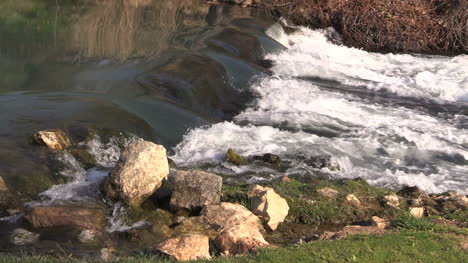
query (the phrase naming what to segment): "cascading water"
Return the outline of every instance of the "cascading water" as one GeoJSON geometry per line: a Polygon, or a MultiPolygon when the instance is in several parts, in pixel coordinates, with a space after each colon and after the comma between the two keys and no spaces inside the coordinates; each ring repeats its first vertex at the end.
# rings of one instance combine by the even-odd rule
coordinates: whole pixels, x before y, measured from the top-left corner
{"type": "MultiPolygon", "coordinates": [[[[360,177],[375,185],[394,187],[406,185],[416,185],[429,192],[439,193],[450,190],[468,194],[468,134],[466,130],[468,122],[468,56],[463,55],[452,58],[371,53],[330,43],[324,31],[302,28],[288,38],[289,49],[265,57],[274,61],[273,75],[254,82],[250,88],[257,97],[253,105],[235,117],[233,122],[223,122],[208,127],[191,130],[176,148],[175,160],[180,164],[188,166],[204,163],[221,163],[227,148],[233,148],[243,155],[256,155],[270,152],[281,155],[295,164],[286,172],[292,174],[313,172],[313,168],[302,162],[297,156],[331,155],[341,168],[341,172],[330,172],[331,177],[342,178],[353,178],[360,177]]],[[[227,165],[233,174],[243,172],[253,167],[242,169],[227,165]]]]}

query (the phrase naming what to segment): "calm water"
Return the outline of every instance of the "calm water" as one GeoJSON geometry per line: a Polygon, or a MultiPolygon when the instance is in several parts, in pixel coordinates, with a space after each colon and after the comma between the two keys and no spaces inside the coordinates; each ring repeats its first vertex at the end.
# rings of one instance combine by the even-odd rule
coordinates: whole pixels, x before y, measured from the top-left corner
{"type": "Polygon", "coordinates": [[[274,22],[254,10],[222,5],[209,5],[203,0],[133,0],[97,1],[93,0],[65,1],[26,0],[21,1],[5,0],[0,3],[0,138],[0,174],[14,188],[22,188],[23,177],[43,175],[50,173],[45,152],[30,145],[30,137],[35,131],[52,128],[62,128],[71,132],[86,127],[105,128],[117,131],[126,131],[171,147],[177,144],[188,129],[229,119],[238,114],[248,97],[249,81],[253,76],[269,72],[257,64],[263,54],[280,50],[284,47],[264,33],[274,22]]]}

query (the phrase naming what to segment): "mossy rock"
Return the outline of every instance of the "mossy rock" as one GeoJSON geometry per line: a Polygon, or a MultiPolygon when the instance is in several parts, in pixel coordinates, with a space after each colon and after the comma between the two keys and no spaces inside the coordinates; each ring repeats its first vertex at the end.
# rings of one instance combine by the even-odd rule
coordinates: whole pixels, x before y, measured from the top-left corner
{"type": "Polygon", "coordinates": [[[28,175],[18,175],[12,178],[9,178],[9,185],[11,189],[19,193],[23,197],[27,199],[36,199],[40,193],[50,189],[53,185],[62,184],[66,182],[64,178],[56,174],[53,174],[46,166],[41,166],[36,169],[31,171],[28,175]]]}
{"type": "Polygon", "coordinates": [[[226,157],[226,161],[235,165],[239,165],[238,166],[242,165],[246,165],[248,162],[247,160],[238,154],[232,149],[229,149],[227,152],[226,157]]]}
{"type": "Polygon", "coordinates": [[[98,166],[97,165],[97,162],[95,156],[88,151],[87,149],[83,148],[73,148],[69,150],[70,154],[72,154],[82,165],[83,163],[84,168],[87,169],[98,166]]]}

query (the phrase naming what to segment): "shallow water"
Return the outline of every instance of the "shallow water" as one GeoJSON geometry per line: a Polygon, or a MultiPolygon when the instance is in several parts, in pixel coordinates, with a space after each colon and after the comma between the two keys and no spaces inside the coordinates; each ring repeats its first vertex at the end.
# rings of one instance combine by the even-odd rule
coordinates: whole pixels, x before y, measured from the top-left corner
{"type": "Polygon", "coordinates": [[[38,130],[60,128],[69,132],[87,127],[110,129],[117,132],[127,132],[163,144],[169,148],[178,144],[188,129],[233,118],[243,107],[243,102],[249,98],[243,91],[247,89],[252,76],[265,73],[266,69],[256,64],[262,55],[284,47],[266,34],[267,29],[274,24],[273,20],[254,10],[222,5],[209,5],[203,0],[179,0],[175,1],[137,0],[96,1],[92,0],[63,1],[26,0],[22,1],[6,0],[0,3],[0,102],[0,174],[14,190],[22,191],[24,179],[30,176],[48,176],[53,173],[47,166],[48,153],[30,143],[30,136],[38,130]]]}

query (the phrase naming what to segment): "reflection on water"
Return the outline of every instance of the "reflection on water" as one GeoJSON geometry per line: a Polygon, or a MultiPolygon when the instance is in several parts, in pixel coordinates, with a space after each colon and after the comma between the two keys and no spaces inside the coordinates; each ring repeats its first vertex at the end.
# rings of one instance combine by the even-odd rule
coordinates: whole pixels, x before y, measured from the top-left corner
{"type": "Polygon", "coordinates": [[[208,6],[201,1],[184,0],[176,1],[144,0],[129,1],[123,0],[108,1],[104,0],[99,0],[81,16],[73,27],[73,46],[78,50],[80,55],[86,57],[105,57],[123,60],[132,57],[152,57],[162,50],[169,48],[170,42],[174,33],[190,25],[203,26],[203,20],[196,19],[207,13],[208,6]]]}
{"type": "Polygon", "coordinates": [[[0,175],[11,185],[22,185],[29,171],[41,171],[43,175],[51,172],[44,170],[44,153],[29,144],[29,136],[37,130],[53,128],[88,127],[105,128],[134,133],[142,137],[172,146],[179,142],[188,129],[212,123],[236,114],[240,108],[242,91],[247,85],[252,76],[262,71],[256,63],[265,50],[270,51],[281,46],[264,33],[273,22],[252,10],[226,5],[211,5],[202,0],[20,0],[1,0],[0,5],[0,150],[0,175]]]}

